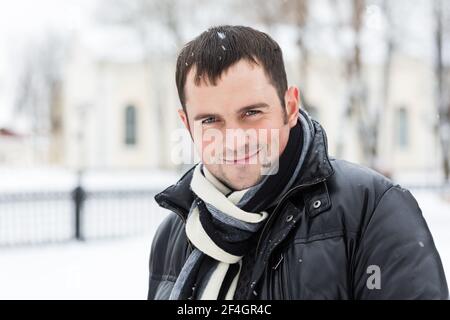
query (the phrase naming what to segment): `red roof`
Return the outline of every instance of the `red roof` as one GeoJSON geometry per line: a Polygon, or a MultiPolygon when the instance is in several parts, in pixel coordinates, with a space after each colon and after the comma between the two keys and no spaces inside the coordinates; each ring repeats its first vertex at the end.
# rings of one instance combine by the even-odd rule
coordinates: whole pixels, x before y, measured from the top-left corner
{"type": "Polygon", "coordinates": [[[0,128],[0,136],[13,137],[19,137],[20,135],[13,131],[9,129],[5,128],[0,128]]]}

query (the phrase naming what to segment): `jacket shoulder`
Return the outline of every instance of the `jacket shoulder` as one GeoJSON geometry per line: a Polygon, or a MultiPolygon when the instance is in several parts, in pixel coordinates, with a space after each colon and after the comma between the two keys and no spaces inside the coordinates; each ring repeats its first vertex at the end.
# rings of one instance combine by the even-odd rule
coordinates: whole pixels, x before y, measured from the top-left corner
{"type": "Polygon", "coordinates": [[[343,185],[349,188],[370,188],[379,196],[395,184],[389,179],[389,178],[374,170],[368,167],[348,161],[339,159],[330,159],[335,173],[333,176],[341,186],[343,185]]]}
{"type": "Polygon", "coordinates": [[[388,178],[370,168],[354,163],[345,160],[331,159],[331,163],[335,173],[327,180],[326,184],[329,194],[331,202],[331,210],[334,214],[339,213],[335,218],[338,225],[340,221],[345,221],[346,230],[355,233],[359,233],[370,220],[370,218],[381,199],[386,192],[396,185],[388,178]]]}
{"type": "Polygon", "coordinates": [[[374,209],[385,192],[396,185],[391,180],[378,172],[370,168],[344,160],[339,160],[333,159],[331,162],[334,169],[334,174],[329,180],[327,184],[329,191],[338,195],[340,199],[351,201],[356,205],[360,205],[368,209],[374,209]]]}

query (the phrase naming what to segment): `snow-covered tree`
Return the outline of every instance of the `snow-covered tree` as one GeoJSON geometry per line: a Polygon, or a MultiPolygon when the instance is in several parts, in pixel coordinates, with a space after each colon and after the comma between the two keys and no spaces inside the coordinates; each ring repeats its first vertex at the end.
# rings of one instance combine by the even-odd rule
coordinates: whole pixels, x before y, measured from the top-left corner
{"type": "Polygon", "coordinates": [[[450,176],[450,83],[448,79],[449,68],[446,67],[445,54],[445,41],[448,41],[450,24],[448,22],[450,18],[450,7],[446,1],[438,0],[434,0],[434,8],[433,12],[435,24],[434,32],[435,54],[434,62],[436,83],[436,106],[438,118],[436,128],[441,147],[442,161],[442,166],[445,180],[449,182],[450,176]]]}

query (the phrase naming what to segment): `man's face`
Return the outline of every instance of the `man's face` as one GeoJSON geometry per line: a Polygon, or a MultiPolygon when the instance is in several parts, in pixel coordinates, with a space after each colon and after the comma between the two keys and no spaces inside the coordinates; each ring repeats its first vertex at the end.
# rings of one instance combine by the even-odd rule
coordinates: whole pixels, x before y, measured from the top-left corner
{"type": "Polygon", "coordinates": [[[275,87],[271,84],[262,67],[244,60],[240,60],[223,73],[221,77],[214,86],[203,81],[197,86],[194,81],[195,71],[194,67],[188,74],[185,87],[186,105],[186,112],[180,109],[179,113],[183,122],[188,129],[199,152],[203,163],[213,175],[234,190],[241,190],[257,184],[261,179],[267,165],[273,163],[284,150],[288,140],[290,128],[296,125],[298,114],[298,88],[292,87],[286,91],[285,98],[286,109],[282,107],[275,87]]]}

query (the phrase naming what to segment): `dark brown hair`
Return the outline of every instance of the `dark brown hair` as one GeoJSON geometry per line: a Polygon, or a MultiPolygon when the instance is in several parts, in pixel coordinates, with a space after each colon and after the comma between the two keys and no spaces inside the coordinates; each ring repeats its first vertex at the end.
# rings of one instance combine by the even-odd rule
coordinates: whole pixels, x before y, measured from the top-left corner
{"type": "Polygon", "coordinates": [[[176,70],[176,83],[181,104],[184,110],[186,110],[185,101],[185,87],[187,75],[194,66],[196,71],[195,78],[195,84],[199,85],[202,79],[207,83],[214,85],[220,77],[228,68],[242,59],[262,66],[271,83],[275,88],[278,94],[281,104],[284,110],[284,95],[287,89],[287,79],[282,55],[282,51],[278,44],[267,34],[246,26],[234,26],[224,25],[210,28],[185,45],[178,56],[176,70]]]}

